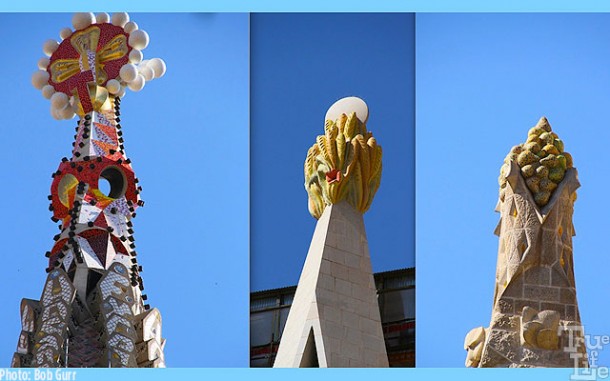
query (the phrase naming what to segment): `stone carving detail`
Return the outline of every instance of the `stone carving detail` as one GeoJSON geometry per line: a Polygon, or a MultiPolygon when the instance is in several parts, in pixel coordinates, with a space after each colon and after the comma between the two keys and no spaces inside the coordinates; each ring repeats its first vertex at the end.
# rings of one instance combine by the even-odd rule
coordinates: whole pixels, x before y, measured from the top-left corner
{"type": "MultiPolygon", "coordinates": [[[[479,329],[472,330],[466,338],[465,347],[468,351],[466,365],[476,367],[567,367],[588,366],[577,302],[572,244],[574,229],[572,223],[573,207],[579,185],[576,168],[570,163],[564,167],[558,164],[564,171],[562,178],[556,184],[546,203],[541,203],[528,181],[531,177],[527,177],[517,161],[519,156],[510,154],[504,165],[500,179],[501,191],[496,211],[500,212],[501,218],[495,232],[499,237],[499,244],[495,287],[491,323],[484,336],[479,329]],[[574,342],[578,344],[572,350],[576,357],[570,357],[570,350],[564,349],[574,342]]],[[[533,130],[551,131],[546,118],[542,118],[533,130]]],[[[543,167],[547,168],[543,162],[534,171],[543,167]]]]}
{"type": "Polygon", "coordinates": [[[527,186],[534,196],[535,203],[541,207],[547,204],[558,185],[563,179],[567,169],[573,167],[572,157],[569,153],[564,151],[564,143],[552,130],[546,118],[542,117],[536,126],[530,129],[526,143],[521,144],[513,147],[505,159],[499,180],[500,186],[500,198],[503,199],[507,180],[504,175],[510,168],[511,162],[516,162],[520,168],[522,174],[526,181],[527,186]]]}
{"type": "Polygon", "coordinates": [[[471,330],[466,336],[464,344],[464,348],[467,352],[466,367],[477,367],[480,362],[484,344],[486,335],[486,331],[484,327],[479,327],[471,330]]]}
{"type": "Polygon", "coordinates": [[[317,137],[316,142],[308,151],[304,167],[305,179],[305,187],[309,196],[308,208],[314,218],[319,219],[327,205],[336,204],[343,200],[347,200],[355,209],[363,213],[369,209],[375,194],[380,184],[382,165],[382,150],[371,133],[366,130],[366,117],[357,115],[351,110],[343,113],[335,120],[325,120],[325,134],[317,137]]]}
{"type": "Polygon", "coordinates": [[[558,330],[560,322],[560,313],[556,311],[546,310],[539,312],[530,307],[526,306],[523,310],[521,318],[521,332],[522,344],[526,343],[535,348],[539,348],[551,350],[559,349],[559,334],[558,330]]]}

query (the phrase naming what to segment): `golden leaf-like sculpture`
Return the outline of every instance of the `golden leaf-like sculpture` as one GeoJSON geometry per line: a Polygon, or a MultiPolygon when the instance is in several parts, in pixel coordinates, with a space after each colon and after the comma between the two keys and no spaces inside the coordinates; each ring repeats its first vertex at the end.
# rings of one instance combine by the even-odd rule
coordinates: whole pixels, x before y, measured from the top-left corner
{"type": "Polygon", "coordinates": [[[382,150],[371,133],[366,131],[366,125],[358,119],[357,114],[353,112],[349,115],[343,114],[335,121],[327,120],[325,124],[325,135],[318,136],[314,145],[309,149],[304,167],[305,185],[309,198],[309,210],[314,218],[319,219],[327,205],[335,204],[346,199],[353,207],[363,213],[367,211],[380,184],[382,165],[382,150]]]}

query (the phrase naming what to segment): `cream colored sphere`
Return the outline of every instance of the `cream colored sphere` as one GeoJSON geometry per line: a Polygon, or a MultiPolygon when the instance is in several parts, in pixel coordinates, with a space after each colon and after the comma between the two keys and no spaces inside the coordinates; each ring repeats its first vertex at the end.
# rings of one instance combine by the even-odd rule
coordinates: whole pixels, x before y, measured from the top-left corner
{"type": "Polygon", "coordinates": [[[73,16],[72,20],[72,24],[76,31],[77,30],[81,30],[86,28],[92,24],[96,23],[96,18],[94,14],[90,12],[85,12],[81,13],[75,13],[73,16]]]}
{"type": "Polygon", "coordinates": [[[41,90],[44,86],[48,84],[49,77],[49,73],[45,70],[37,70],[32,76],[32,84],[36,89],[41,90]]]}
{"type": "Polygon", "coordinates": [[[145,31],[141,30],[135,30],[130,34],[128,42],[130,46],[136,49],[141,50],[145,49],[148,45],[149,41],[149,37],[147,33],[145,31]]]}

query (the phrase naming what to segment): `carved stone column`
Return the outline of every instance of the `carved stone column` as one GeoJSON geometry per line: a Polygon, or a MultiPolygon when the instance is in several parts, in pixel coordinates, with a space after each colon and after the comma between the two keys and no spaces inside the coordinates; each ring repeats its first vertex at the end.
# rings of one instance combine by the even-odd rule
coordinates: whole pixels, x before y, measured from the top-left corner
{"type": "Polygon", "coordinates": [[[572,238],[575,234],[572,219],[576,190],[580,186],[570,154],[563,151],[563,143],[552,131],[546,118],[541,118],[537,125],[529,131],[527,142],[513,148],[505,160],[500,177],[500,196],[496,210],[502,216],[494,234],[499,235],[499,243],[495,290],[491,322],[488,328],[475,328],[467,334],[464,346],[467,351],[466,367],[588,367],[576,294],[572,238]]]}

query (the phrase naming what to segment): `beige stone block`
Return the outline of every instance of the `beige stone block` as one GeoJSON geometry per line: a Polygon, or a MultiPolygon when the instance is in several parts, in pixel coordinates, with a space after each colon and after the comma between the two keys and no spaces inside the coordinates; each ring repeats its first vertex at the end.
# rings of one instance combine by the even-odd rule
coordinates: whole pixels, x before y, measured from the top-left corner
{"type": "Polygon", "coordinates": [[[361,331],[357,328],[348,328],[346,331],[345,340],[346,340],[351,343],[358,345],[362,345],[363,341],[363,336],[361,331]]]}
{"type": "Polygon", "coordinates": [[[346,296],[351,296],[352,294],[352,290],[355,285],[354,285],[348,281],[343,280],[339,279],[335,279],[335,290],[338,294],[346,296]]]}
{"type": "Polygon", "coordinates": [[[325,258],[322,258],[320,269],[320,274],[323,274],[332,275],[332,269],[331,271],[332,264],[333,263],[329,260],[325,258]]]}
{"type": "Polygon", "coordinates": [[[338,249],[326,246],[325,248],[324,246],[324,255],[327,260],[340,264],[345,264],[345,252],[338,249]]]}
{"type": "MultiPolygon", "coordinates": [[[[352,284],[352,291],[351,295],[355,298],[359,300],[372,303],[372,296],[374,291],[370,290],[368,286],[364,286],[356,284],[352,284]]],[[[376,299],[375,297],[375,301],[376,303],[376,299]]]]}
{"type": "Polygon", "coordinates": [[[323,334],[329,337],[342,340],[344,339],[344,328],[341,324],[326,320],[323,324],[323,334]]]}
{"type": "Polygon", "coordinates": [[[362,348],[358,344],[352,343],[344,339],[341,343],[340,349],[342,356],[359,361],[362,365],[363,361],[362,362],[363,357],[362,348]]]}
{"type": "Polygon", "coordinates": [[[320,288],[330,291],[334,291],[335,289],[335,279],[336,278],[331,275],[324,274],[320,274],[318,281],[317,287],[320,288]]]}
{"type": "Polygon", "coordinates": [[[511,314],[515,312],[514,307],[514,300],[510,298],[503,298],[499,300],[497,304],[498,312],[503,313],[507,313],[511,314]]]}
{"type": "Polygon", "coordinates": [[[566,288],[561,288],[560,291],[560,302],[564,304],[576,304],[576,296],[575,291],[574,289],[566,288]]]}
{"type": "Polygon", "coordinates": [[[344,367],[348,367],[350,366],[349,359],[343,356],[338,353],[332,353],[331,355],[331,359],[332,367],[340,367],[338,368],[344,367]]]}
{"type": "Polygon", "coordinates": [[[360,269],[360,262],[362,258],[362,256],[360,255],[354,254],[350,252],[345,252],[345,265],[351,269],[351,268],[356,269],[360,269]]]}
{"type": "Polygon", "coordinates": [[[370,277],[370,279],[368,274],[360,270],[359,266],[355,269],[349,269],[348,274],[348,280],[353,283],[358,284],[366,285],[370,284],[372,277],[370,277]]]}
{"type": "Polygon", "coordinates": [[[360,328],[362,332],[370,335],[380,337],[380,333],[382,330],[381,325],[377,322],[373,321],[370,319],[361,317],[360,320],[360,328]]]}
{"type": "Polygon", "coordinates": [[[380,353],[379,349],[382,345],[385,349],[385,341],[377,335],[376,334],[372,335],[363,333],[362,335],[364,343],[364,348],[368,350],[380,353]]]}
{"type": "Polygon", "coordinates": [[[323,308],[323,319],[332,322],[337,323],[341,323],[341,310],[333,306],[327,305],[326,304],[323,308]]]}
{"type": "Polygon", "coordinates": [[[371,263],[368,253],[368,249],[367,251],[367,254],[360,259],[360,268],[363,272],[372,274],[372,270],[371,263]]]}
{"type": "Polygon", "coordinates": [[[549,302],[559,302],[559,289],[554,287],[539,286],[529,285],[524,285],[524,299],[549,302]]]}
{"type": "Polygon", "coordinates": [[[550,267],[535,267],[525,272],[524,280],[526,284],[540,285],[551,285],[550,267]]]}
{"type": "Polygon", "coordinates": [[[341,324],[345,327],[349,328],[358,329],[360,328],[360,320],[362,319],[359,315],[345,311],[341,314],[341,324]]]}
{"type": "Polygon", "coordinates": [[[331,275],[336,278],[339,279],[346,281],[350,281],[349,273],[349,269],[344,265],[336,263],[331,263],[331,275]]]}

